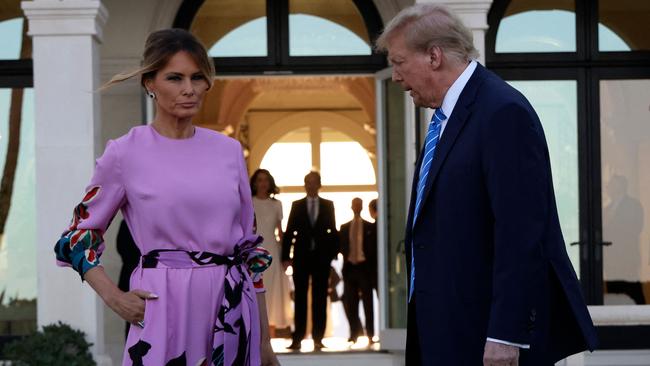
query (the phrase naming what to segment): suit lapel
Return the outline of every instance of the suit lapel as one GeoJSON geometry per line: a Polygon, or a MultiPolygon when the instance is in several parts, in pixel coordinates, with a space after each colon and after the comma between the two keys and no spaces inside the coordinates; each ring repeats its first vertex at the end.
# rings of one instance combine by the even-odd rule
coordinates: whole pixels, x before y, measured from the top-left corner
{"type": "Polygon", "coordinates": [[[306,218],[307,227],[311,227],[311,223],[309,217],[308,201],[307,198],[303,198],[301,201],[300,210],[302,211],[301,213],[301,217],[306,218]]]}
{"type": "Polygon", "coordinates": [[[485,71],[482,66],[478,64],[473,74],[468,81],[459,98],[447,123],[444,131],[439,141],[432,161],[424,191],[421,205],[423,205],[427,199],[432,187],[445,160],[471,113],[471,108],[480,85],[485,71]]]}

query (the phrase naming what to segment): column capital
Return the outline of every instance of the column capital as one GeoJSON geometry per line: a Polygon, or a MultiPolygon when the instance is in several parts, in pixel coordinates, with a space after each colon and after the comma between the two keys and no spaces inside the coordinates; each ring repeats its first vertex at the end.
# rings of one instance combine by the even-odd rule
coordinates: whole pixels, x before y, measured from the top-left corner
{"type": "Polygon", "coordinates": [[[441,1],[437,0],[416,0],[416,3],[438,3],[447,6],[459,16],[460,16],[466,26],[471,29],[476,30],[480,29],[485,30],[488,28],[487,15],[494,0],[445,0],[441,1]]]}
{"type": "Polygon", "coordinates": [[[487,15],[492,4],[493,0],[466,0],[464,1],[450,1],[445,4],[455,12],[455,13],[459,15],[467,27],[474,29],[488,30],[487,15]]]}
{"type": "Polygon", "coordinates": [[[101,43],[103,36],[103,29],[108,17],[108,12],[100,0],[40,0],[36,1],[22,1],[21,6],[29,22],[29,30],[28,34],[31,36],[64,36],[89,35],[94,37],[101,43]]]}

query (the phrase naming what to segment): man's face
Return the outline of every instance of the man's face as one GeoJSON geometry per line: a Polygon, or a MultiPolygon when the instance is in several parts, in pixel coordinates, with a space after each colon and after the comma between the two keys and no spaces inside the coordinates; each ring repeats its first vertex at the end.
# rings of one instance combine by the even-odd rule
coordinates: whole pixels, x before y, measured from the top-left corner
{"type": "Polygon", "coordinates": [[[310,174],[305,177],[304,181],[304,185],[307,196],[314,197],[318,195],[318,192],[321,186],[320,185],[318,177],[314,174],[310,174]]]}
{"type": "Polygon", "coordinates": [[[360,215],[361,212],[363,207],[363,203],[361,199],[356,198],[352,200],[351,204],[351,208],[354,214],[356,215],[360,215]]]}
{"type": "Polygon", "coordinates": [[[393,68],[392,76],[392,80],[400,84],[405,91],[409,91],[416,105],[422,107],[437,107],[435,95],[435,81],[433,78],[433,71],[431,58],[430,54],[413,50],[406,45],[403,35],[401,33],[393,36],[388,47],[388,59],[393,68]]]}

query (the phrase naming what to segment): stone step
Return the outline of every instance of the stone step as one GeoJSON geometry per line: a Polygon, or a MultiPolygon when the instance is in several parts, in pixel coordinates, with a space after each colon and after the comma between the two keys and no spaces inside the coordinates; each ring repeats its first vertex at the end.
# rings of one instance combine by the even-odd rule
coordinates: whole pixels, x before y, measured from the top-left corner
{"type": "Polygon", "coordinates": [[[310,353],[278,354],[279,363],[283,366],[404,366],[404,354],[395,354],[384,352],[363,352],[349,351],[347,352],[316,352],[310,353]]]}

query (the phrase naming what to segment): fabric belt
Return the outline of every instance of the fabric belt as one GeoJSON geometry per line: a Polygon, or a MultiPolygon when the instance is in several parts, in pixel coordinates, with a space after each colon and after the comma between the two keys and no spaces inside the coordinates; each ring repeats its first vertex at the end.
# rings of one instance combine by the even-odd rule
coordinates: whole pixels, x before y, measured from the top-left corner
{"type": "MultiPolygon", "coordinates": [[[[254,236],[241,241],[235,248],[233,255],[223,255],[202,251],[190,251],[170,249],[161,249],[153,250],[142,256],[140,264],[143,269],[152,268],[192,268],[223,265],[227,267],[224,283],[224,296],[218,310],[214,329],[213,352],[211,356],[211,365],[248,365],[252,347],[260,348],[259,339],[259,324],[252,324],[253,319],[260,321],[252,312],[258,312],[256,294],[252,281],[257,277],[261,277],[261,273],[270,266],[272,258],[265,249],[258,246],[263,238],[259,236],[254,236]]],[[[257,349],[251,353],[258,353],[257,349]]]]}

